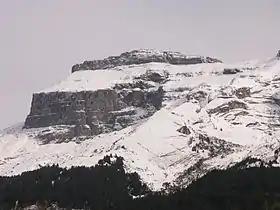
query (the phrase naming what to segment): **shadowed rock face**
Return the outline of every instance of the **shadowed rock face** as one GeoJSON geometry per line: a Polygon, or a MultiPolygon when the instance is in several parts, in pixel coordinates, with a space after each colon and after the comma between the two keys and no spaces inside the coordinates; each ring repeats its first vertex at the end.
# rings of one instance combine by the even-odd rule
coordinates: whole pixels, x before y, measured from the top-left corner
{"type": "Polygon", "coordinates": [[[118,56],[112,56],[101,60],[85,61],[81,64],[77,64],[72,67],[72,72],[83,70],[91,70],[104,69],[113,68],[119,66],[126,65],[141,64],[154,62],[163,63],[167,63],[175,65],[184,65],[204,63],[211,63],[222,62],[219,60],[214,58],[197,56],[187,56],[178,52],[165,51],[145,50],[132,50],[134,51],[123,53],[118,56]]]}
{"type": "Polygon", "coordinates": [[[41,93],[33,95],[32,103],[30,113],[26,119],[25,124],[25,128],[34,128],[51,126],[58,125],[75,125],[79,127],[82,133],[78,132],[78,135],[89,134],[93,134],[98,133],[98,117],[105,117],[101,114],[109,113],[115,110],[119,110],[118,96],[116,92],[108,89],[109,90],[100,90],[93,92],[89,91],[79,92],[61,92],[41,93]]]}
{"type": "Polygon", "coordinates": [[[278,50],[276,57],[279,58],[280,58],[280,50],[278,50]]]}
{"type": "MultiPolygon", "coordinates": [[[[155,111],[161,107],[163,92],[162,87],[152,90],[126,90],[108,89],[92,91],[70,92],[61,92],[39,93],[33,95],[32,103],[30,113],[27,117],[25,123],[24,128],[39,128],[51,126],[68,126],[69,131],[66,136],[67,138],[71,138],[79,136],[89,136],[121,129],[134,123],[139,119],[152,115],[155,111]],[[142,109],[142,114],[138,115],[137,110],[142,109]]],[[[49,139],[54,137],[48,133],[49,139]]]]}

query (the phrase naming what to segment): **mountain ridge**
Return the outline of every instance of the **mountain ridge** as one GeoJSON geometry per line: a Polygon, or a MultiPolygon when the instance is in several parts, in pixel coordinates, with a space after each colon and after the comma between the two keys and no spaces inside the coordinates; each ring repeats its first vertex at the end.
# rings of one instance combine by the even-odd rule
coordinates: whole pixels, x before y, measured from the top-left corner
{"type": "Polygon", "coordinates": [[[74,65],[72,68],[72,73],[76,71],[87,70],[107,69],[116,67],[120,66],[138,64],[142,64],[154,62],[163,63],[167,63],[175,65],[188,65],[202,63],[206,63],[223,62],[215,58],[199,56],[195,56],[185,55],[179,52],[167,51],[163,51],[152,49],[139,49],[123,53],[117,56],[111,56],[106,58],[102,60],[84,61],[83,63],[74,65]]]}

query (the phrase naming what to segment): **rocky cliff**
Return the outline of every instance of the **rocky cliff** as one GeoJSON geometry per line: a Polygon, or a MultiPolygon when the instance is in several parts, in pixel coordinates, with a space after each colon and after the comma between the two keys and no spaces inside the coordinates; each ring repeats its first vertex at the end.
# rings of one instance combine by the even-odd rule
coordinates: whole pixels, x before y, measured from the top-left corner
{"type": "MultiPolygon", "coordinates": [[[[112,89],[103,89],[92,91],[68,92],[63,92],[35,93],[33,96],[30,113],[27,117],[25,123],[24,128],[38,128],[61,125],[68,126],[69,131],[63,136],[59,136],[59,138],[71,138],[79,136],[90,136],[122,129],[132,124],[135,120],[151,116],[155,111],[161,107],[163,92],[161,87],[154,89],[123,89],[120,85],[116,86],[112,89]],[[142,113],[138,111],[142,109],[142,113]]],[[[50,135],[40,135],[41,138],[46,138],[51,140],[57,136],[50,135]]]]}
{"type": "Polygon", "coordinates": [[[221,62],[220,60],[213,58],[209,57],[195,56],[187,56],[183,54],[178,52],[166,51],[160,51],[145,49],[140,50],[134,50],[130,52],[123,53],[118,56],[111,56],[102,60],[85,61],[81,64],[77,64],[72,67],[72,72],[83,70],[91,70],[104,69],[113,68],[118,66],[138,64],[142,64],[154,62],[161,63],[167,63],[175,65],[186,65],[204,63],[210,63],[221,62]]]}

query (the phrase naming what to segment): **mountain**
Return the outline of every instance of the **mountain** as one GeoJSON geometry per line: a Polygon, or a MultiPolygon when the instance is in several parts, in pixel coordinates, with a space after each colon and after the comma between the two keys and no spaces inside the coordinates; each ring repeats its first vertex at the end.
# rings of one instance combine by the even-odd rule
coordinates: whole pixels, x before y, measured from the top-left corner
{"type": "Polygon", "coordinates": [[[253,61],[235,64],[227,64],[215,58],[199,56],[189,56],[176,52],[143,49],[124,53],[118,56],[111,56],[103,60],[87,61],[73,66],[71,75],[65,80],[54,86],[33,94],[30,112],[24,123],[13,126],[2,131],[0,139],[0,175],[14,175],[50,164],[58,164],[62,167],[69,167],[79,165],[91,166],[108,154],[116,154],[124,158],[127,171],[132,172],[136,171],[152,189],[158,190],[167,182],[184,187],[213,169],[224,169],[241,162],[246,167],[266,164],[272,166],[279,166],[280,104],[280,57],[278,52],[277,56],[266,61],[253,61]]]}

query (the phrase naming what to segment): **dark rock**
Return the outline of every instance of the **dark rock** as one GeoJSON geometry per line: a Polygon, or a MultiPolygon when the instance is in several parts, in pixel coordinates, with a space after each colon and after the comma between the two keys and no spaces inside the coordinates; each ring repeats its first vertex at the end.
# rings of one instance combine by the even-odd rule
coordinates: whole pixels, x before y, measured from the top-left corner
{"type": "Polygon", "coordinates": [[[221,62],[220,60],[213,58],[208,57],[192,56],[187,56],[181,53],[177,52],[166,51],[144,50],[132,50],[134,51],[123,53],[118,56],[111,56],[102,60],[85,61],[81,64],[77,64],[72,67],[72,72],[83,70],[91,70],[104,69],[113,68],[119,66],[125,65],[142,64],[154,62],[163,63],[167,63],[175,65],[186,65],[204,63],[212,63],[221,62]]]}
{"type": "Polygon", "coordinates": [[[159,83],[165,80],[167,78],[161,77],[163,76],[158,73],[154,72],[149,72],[148,76],[147,74],[147,79],[151,81],[159,83]]]}
{"type": "Polygon", "coordinates": [[[235,74],[241,72],[241,70],[236,68],[226,68],[223,70],[223,74],[235,74]]]}
{"type": "Polygon", "coordinates": [[[253,122],[246,124],[245,128],[246,127],[256,127],[261,125],[260,122],[253,122]]]}
{"type": "Polygon", "coordinates": [[[278,163],[278,159],[280,151],[280,147],[274,151],[274,156],[273,163],[276,164],[278,163]]]}
{"type": "Polygon", "coordinates": [[[208,112],[209,114],[220,113],[224,113],[228,112],[233,109],[248,109],[247,105],[244,103],[240,101],[234,100],[232,100],[217,107],[212,109],[209,109],[208,112]]]}
{"type": "Polygon", "coordinates": [[[276,92],[276,93],[272,95],[272,98],[277,105],[280,106],[280,92],[276,92]]]}
{"type": "Polygon", "coordinates": [[[280,58],[280,50],[278,50],[276,57],[279,58],[280,58]]]}
{"type": "Polygon", "coordinates": [[[240,116],[244,116],[249,115],[249,112],[247,111],[241,111],[239,112],[234,114],[235,117],[240,116]]]}
{"type": "Polygon", "coordinates": [[[193,77],[193,73],[191,72],[184,72],[182,73],[176,73],[176,76],[191,77],[193,77]]]}
{"type": "Polygon", "coordinates": [[[205,100],[207,98],[208,94],[207,92],[200,90],[196,91],[191,91],[191,92],[187,94],[186,98],[189,100],[194,100],[198,101],[205,100]]]}
{"type": "MultiPolygon", "coordinates": [[[[93,117],[119,109],[118,94],[113,90],[107,90],[88,91],[78,92],[58,92],[44,93],[34,94],[33,96],[30,114],[28,115],[26,119],[24,128],[35,128],[51,126],[58,125],[75,125],[79,126],[88,125],[90,126],[93,133],[98,133],[93,125],[95,121],[93,117]]],[[[80,133],[83,131],[80,130],[75,133],[80,133]]]]}
{"type": "Polygon", "coordinates": [[[157,90],[153,91],[149,91],[147,94],[147,102],[153,105],[156,109],[160,109],[162,106],[163,99],[164,95],[164,91],[162,86],[160,86],[157,90]]]}
{"type": "Polygon", "coordinates": [[[278,158],[280,151],[280,147],[274,151],[274,156],[277,156],[278,158]]]}
{"type": "Polygon", "coordinates": [[[251,93],[250,88],[246,87],[241,87],[243,88],[237,88],[239,89],[235,90],[235,94],[237,98],[241,99],[243,98],[250,97],[251,95],[251,93]]]}
{"type": "Polygon", "coordinates": [[[92,91],[70,92],[61,92],[39,93],[33,95],[32,103],[30,113],[26,118],[24,128],[42,128],[52,126],[66,126],[67,128],[60,132],[43,132],[38,134],[38,138],[50,141],[57,139],[63,140],[81,136],[85,136],[96,135],[121,129],[135,123],[139,120],[150,116],[158,109],[162,106],[163,94],[162,86],[157,89],[125,89],[121,90],[113,89],[108,89],[92,91]],[[134,109],[138,107],[143,110],[139,114],[134,109]],[[130,110],[127,110],[130,106],[130,110]]]}
{"type": "Polygon", "coordinates": [[[157,89],[145,90],[135,89],[127,91],[128,90],[122,90],[120,93],[120,100],[125,104],[129,106],[144,107],[146,107],[151,105],[158,109],[162,106],[163,97],[164,95],[164,91],[162,87],[161,86],[157,89]]]}
{"type": "Polygon", "coordinates": [[[123,101],[127,104],[131,106],[135,106],[139,107],[144,105],[145,99],[145,95],[144,91],[143,91],[139,89],[140,90],[133,90],[127,93],[127,94],[123,99],[123,101]]]}
{"type": "Polygon", "coordinates": [[[162,83],[166,81],[167,81],[169,74],[167,71],[159,72],[154,71],[152,70],[148,70],[146,73],[140,76],[135,78],[135,79],[139,79],[143,80],[150,81],[158,83],[162,83]]]}
{"type": "Polygon", "coordinates": [[[177,131],[186,135],[187,135],[191,134],[190,130],[185,124],[184,126],[180,127],[177,131]]]}
{"type": "Polygon", "coordinates": [[[117,117],[116,122],[120,124],[119,125],[123,128],[124,128],[132,124],[133,124],[134,120],[131,116],[127,115],[125,116],[121,116],[117,117]]]}
{"type": "Polygon", "coordinates": [[[225,141],[225,140],[214,137],[209,137],[208,135],[204,134],[199,134],[197,143],[191,148],[195,151],[208,151],[210,157],[214,157],[219,155],[222,154],[229,154],[233,152],[238,148],[240,147],[240,145],[225,141]]]}
{"type": "Polygon", "coordinates": [[[153,88],[154,86],[149,84],[149,83],[146,82],[141,80],[136,80],[138,81],[135,81],[127,83],[120,83],[114,84],[116,85],[112,88],[118,91],[125,89],[134,89],[138,88],[142,90],[150,88],[153,88]]]}

